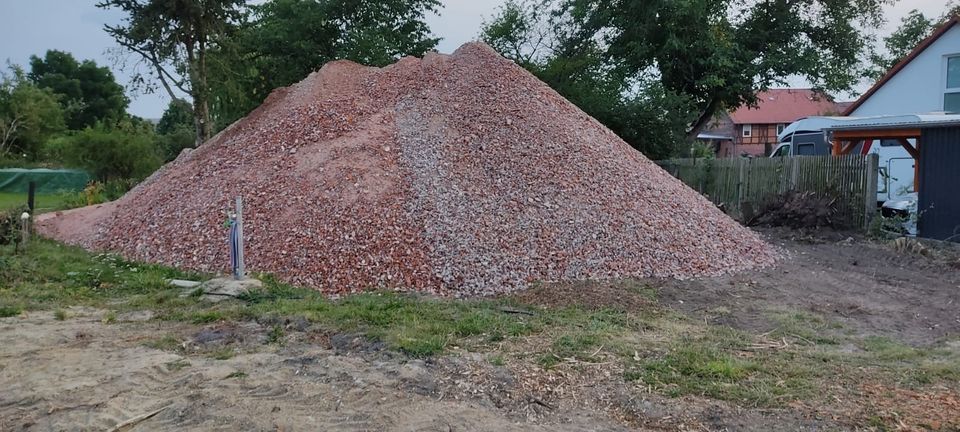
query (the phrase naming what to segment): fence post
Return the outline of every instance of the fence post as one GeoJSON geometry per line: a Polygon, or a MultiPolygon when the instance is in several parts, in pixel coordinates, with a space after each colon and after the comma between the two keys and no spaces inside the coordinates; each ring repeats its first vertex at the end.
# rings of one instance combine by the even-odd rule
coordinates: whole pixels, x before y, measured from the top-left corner
{"type": "Polygon", "coordinates": [[[872,220],[875,216],[877,211],[877,195],[879,168],[879,155],[875,153],[867,155],[866,166],[866,180],[864,201],[865,207],[864,228],[867,229],[871,224],[872,220]]]}

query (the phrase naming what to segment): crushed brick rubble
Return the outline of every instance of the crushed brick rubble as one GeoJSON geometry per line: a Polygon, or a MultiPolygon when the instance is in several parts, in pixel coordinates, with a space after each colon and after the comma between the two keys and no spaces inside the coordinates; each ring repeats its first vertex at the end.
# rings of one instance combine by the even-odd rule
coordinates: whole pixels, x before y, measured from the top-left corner
{"type": "Polygon", "coordinates": [[[469,43],[450,55],[430,53],[424,59],[406,58],[381,70],[344,61],[332,62],[296,85],[275,91],[262,106],[197,149],[183,154],[93,219],[81,217],[87,209],[66,213],[40,224],[41,232],[95,250],[115,251],[128,258],[208,272],[226,271],[229,263],[224,221],[237,195],[244,197],[246,263],[251,270],[276,274],[282,280],[336,294],[376,288],[408,289],[455,295],[483,295],[520,289],[535,281],[637,277],[703,277],[768,266],[778,258],[775,250],[635,150],[529,73],[479,43],[469,43]]]}

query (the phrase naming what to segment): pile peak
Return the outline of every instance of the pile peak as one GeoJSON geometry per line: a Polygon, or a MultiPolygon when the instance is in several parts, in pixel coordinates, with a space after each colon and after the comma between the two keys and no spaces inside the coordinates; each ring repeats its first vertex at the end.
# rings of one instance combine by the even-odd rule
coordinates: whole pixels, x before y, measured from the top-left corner
{"type": "Polygon", "coordinates": [[[381,69],[339,61],[327,65],[298,84],[277,91],[259,108],[197,149],[182,155],[114,204],[64,213],[40,224],[43,233],[93,249],[115,251],[129,258],[206,271],[225,271],[229,262],[223,220],[236,195],[245,198],[246,264],[253,271],[274,273],[283,280],[337,294],[375,288],[412,289],[460,295],[490,294],[523,288],[534,281],[636,277],[701,277],[768,266],[777,258],[772,248],[524,70],[481,43],[468,43],[451,55],[431,54],[422,59],[408,58],[381,69]]]}

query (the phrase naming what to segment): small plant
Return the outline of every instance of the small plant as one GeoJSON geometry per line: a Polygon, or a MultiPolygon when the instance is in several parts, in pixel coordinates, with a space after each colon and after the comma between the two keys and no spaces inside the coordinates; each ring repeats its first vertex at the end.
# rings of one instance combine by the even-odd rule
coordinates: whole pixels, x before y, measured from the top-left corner
{"type": "Polygon", "coordinates": [[[20,307],[9,305],[0,305],[0,318],[14,317],[20,315],[22,311],[20,307]]]}
{"type": "Polygon", "coordinates": [[[505,365],[505,360],[503,356],[502,355],[498,355],[490,358],[490,363],[495,366],[501,367],[505,365]]]}
{"type": "Polygon", "coordinates": [[[104,316],[102,320],[103,324],[111,324],[115,323],[117,319],[117,315],[115,311],[108,311],[104,316]]]}
{"type": "Polygon", "coordinates": [[[270,344],[282,344],[283,339],[285,334],[283,327],[279,325],[274,325],[271,329],[267,335],[267,342],[270,344]]]}
{"type": "Polygon", "coordinates": [[[235,356],[235,352],[233,348],[229,347],[223,347],[208,354],[209,357],[218,360],[227,360],[235,356]]]}
{"type": "Polygon", "coordinates": [[[236,371],[227,375],[224,379],[234,379],[232,378],[241,379],[245,378],[249,375],[247,373],[240,371],[236,371]]]}
{"type": "Polygon", "coordinates": [[[67,319],[68,316],[66,311],[65,311],[61,309],[57,309],[54,313],[54,318],[59,321],[63,321],[67,319]]]}
{"type": "Polygon", "coordinates": [[[191,366],[191,363],[183,359],[180,359],[175,361],[166,363],[166,366],[168,370],[173,372],[178,371],[187,367],[191,366]]]}
{"type": "Polygon", "coordinates": [[[182,342],[172,335],[166,335],[162,337],[145,343],[143,345],[150,348],[162,350],[167,351],[179,351],[183,349],[183,345],[180,343],[182,342]]]}

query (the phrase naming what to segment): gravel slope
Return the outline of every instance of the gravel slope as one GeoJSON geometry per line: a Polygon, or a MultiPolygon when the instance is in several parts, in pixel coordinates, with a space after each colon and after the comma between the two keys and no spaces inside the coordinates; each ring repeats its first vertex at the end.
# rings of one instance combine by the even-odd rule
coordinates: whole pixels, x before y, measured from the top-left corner
{"type": "Polygon", "coordinates": [[[504,59],[484,44],[470,43],[450,55],[430,54],[423,59],[406,58],[384,69],[334,61],[296,85],[275,91],[261,107],[193,152],[185,153],[123,198],[80,236],[57,235],[89,222],[81,210],[41,222],[41,232],[97,250],[114,250],[128,257],[206,271],[225,271],[229,261],[223,220],[236,195],[245,197],[247,263],[252,270],[270,272],[289,282],[311,286],[333,294],[378,287],[401,288],[459,295],[487,294],[520,289],[537,280],[605,279],[629,276],[689,278],[722,274],[772,265],[778,256],[772,247],[715,208],[708,201],[672,177],[526,71],[504,59]]]}

